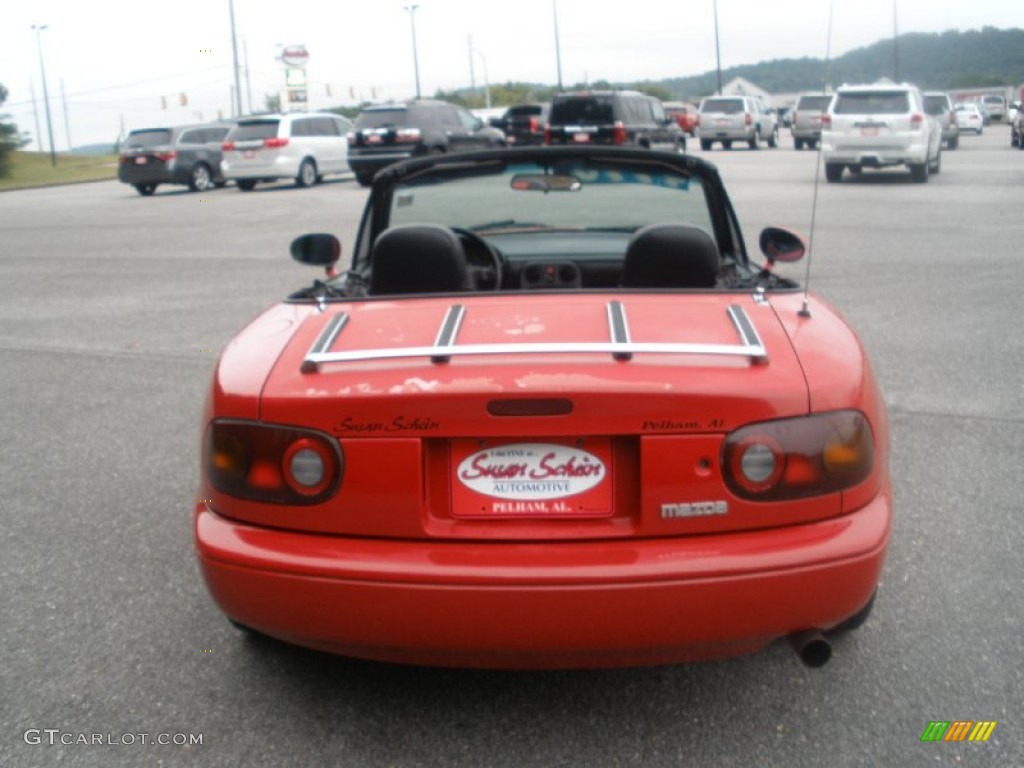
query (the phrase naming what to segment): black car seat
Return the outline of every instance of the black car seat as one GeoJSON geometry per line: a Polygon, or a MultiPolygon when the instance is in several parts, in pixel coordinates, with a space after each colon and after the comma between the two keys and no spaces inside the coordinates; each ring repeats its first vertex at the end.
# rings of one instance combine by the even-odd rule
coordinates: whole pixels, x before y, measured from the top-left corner
{"type": "Polygon", "coordinates": [[[456,292],[469,290],[472,286],[462,245],[457,235],[448,228],[430,224],[408,224],[394,227],[383,232],[374,243],[371,256],[370,295],[456,292]]]}
{"type": "Polygon", "coordinates": [[[636,231],[627,246],[620,283],[623,288],[710,288],[716,285],[720,262],[720,258],[717,245],[708,233],[697,227],[675,224],[662,223],[648,225],[636,231]]]}

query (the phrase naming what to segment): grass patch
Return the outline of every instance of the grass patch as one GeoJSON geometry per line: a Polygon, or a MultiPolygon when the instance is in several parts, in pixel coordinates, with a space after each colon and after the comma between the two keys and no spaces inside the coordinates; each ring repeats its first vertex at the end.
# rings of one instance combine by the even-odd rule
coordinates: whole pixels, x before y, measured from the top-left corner
{"type": "Polygon", "coordinates": [[[49,153],[16,151],[10,154],[10,174],[0,179],[0,190],[6,190],[65,184],[86,181],[117,179],[117,155],[75,155],[58,153],[56,166],[52,165],[49,153]]]}

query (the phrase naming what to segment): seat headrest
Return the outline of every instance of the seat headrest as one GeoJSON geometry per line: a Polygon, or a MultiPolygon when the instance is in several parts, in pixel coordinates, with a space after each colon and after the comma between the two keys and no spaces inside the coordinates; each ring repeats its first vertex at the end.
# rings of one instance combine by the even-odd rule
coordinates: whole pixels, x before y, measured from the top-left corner
{"type": "Polygon", "coordinates": [[[628,244],[624,260],[621,285],[630,288],[710,288],[716,286],[720,263],[720,257],[717,245],[708,233],[697,227],[675,224],[650,224],[636,231],[628,244]]]}
{"type": "Polygon", "coordinates": [[[472,287],[461,242],[456,234],[446,227],[429,224],[408,224],[394,227],[383,232],[374,243],[371,254],[370,277],[370,295],[418,293],[439,293],[465,291],[472,287]]]}

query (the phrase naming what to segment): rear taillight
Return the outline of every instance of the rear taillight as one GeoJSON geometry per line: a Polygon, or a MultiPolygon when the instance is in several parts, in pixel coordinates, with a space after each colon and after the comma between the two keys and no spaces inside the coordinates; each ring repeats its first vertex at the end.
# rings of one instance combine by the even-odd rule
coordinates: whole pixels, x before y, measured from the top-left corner
{"type": "Polygon", "coordinates": [[[752,125],[753,119],[751,113],[747,112],[744,115],[744,125],[748,126],[752,125]]]}
{"type": "Polygon", "coordinates": [[[825,113],[821,115],[821,126],[823,130],[831,130],[832,126],[832,117],[829,113],[825,113]]]}
{"type": "Polygon", "coordinates": [[[223,152],[229,152],[235,150],[235,143],[232,141],[224,141],[221,147],[223,152]]]}
{"type": "Polygon", "coordinates": [[[172,150],[172,151],[159,152],[155,155],[157,159],[163,162],[167,162],[176,158],[178,153],[172,150]]]}
{"type": "Polygon", "coordinates": [[[421,137],[421,131],[417,128],[407,128],[397,130],[395,134],[395,141],[398,143],[418,143],[421,137]]]}
{"type": "Polygon", "coordinates": [[[335,494],[343,476],[344,460],[340,445],[332,438],[317,431],[233,421],[215,421],[208,427],[204,443],[203,458],[205,474],[215,489],[222,493],[249,500],[279,504],[306,505],[321,503],[335,494]]]}
{"type": "Polygon", "coordinates": [[[552,132],[550,126],[546,126],[544,131],[543,142],[546,145],[550,145],[552,142],[552,132]]]}
{"type": "Polygon", "coordinates": [[[615,121],[613,128],[613,144],[625,144],[627,141],[627,134],[626,129],[622,121],[615,121]]]}
{"type": "Polygon", "coordinates": [[[874,449],[873,434],[865,416],[858,411],[837,411],[818,415],[760,423],[739,429],[728,435],[724,444],[722,465],[726,483],[735,496],[756,501],[777,501],[840,492],[866,480],[873,469],[874,449]]]}
{"type": "Polygon", "coordinates": [[[272,149],[281,148],[287,146],[289,142],[289,138],[282,138],[274,137],[265,139],[263,143],[264,148],[272,149]]]}
{"type": "Polygon", "coordinates": [[[357,146],[357,138],[355,132],[351,132],[346,135],[348,146],[357,146]]]}
{"type": "Polygon", "coordinates": [[[911,116],[910,121],[910,126],[912,130],[920,129],[922,127],[924,120],[924,115],[916,113],[911,116]]]}
{"type": "Polygon", "coordinates": [[[536,133],[539,129],[539,120],[534,116],[529,117],[529,125],[528,129],[530,133],[536,133]]]}

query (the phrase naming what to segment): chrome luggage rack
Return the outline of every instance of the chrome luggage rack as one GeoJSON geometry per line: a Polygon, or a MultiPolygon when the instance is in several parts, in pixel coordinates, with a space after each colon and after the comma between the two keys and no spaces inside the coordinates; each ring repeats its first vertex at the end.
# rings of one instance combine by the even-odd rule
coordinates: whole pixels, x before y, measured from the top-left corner
{"type": "Polygon", "coordinates": [[[399,347],[348,351],[330,351],[350,319],[348,313],[340,312],[330,320],[306,355],[301,367],[303,373],[318,372],[323,364],[420,357],[428,357],[433,364],[449,363],[452,357],[490,355],[576,354],[581,353],[609,354],[617,361],[630,361],[635,354],[686,354],[749,357],[753,362],[762,364],[768,361],[767,352],[753,324],[741,305],[729,305],[727,313],[739,337],[739,344],[715,344],[663,342],[655,343],[634,342],[631,338],[625,308],[620,301],[611,301],[606,305],[609,333],[609,341],[592,342],[457,344],[457,337],[466,314],[465,305],[456,304],[449,307],[432,346],[399,347]]]}

